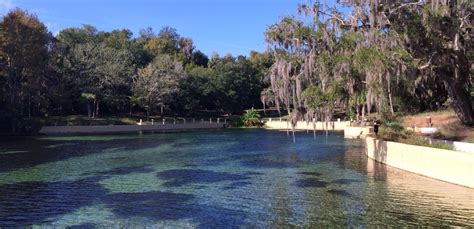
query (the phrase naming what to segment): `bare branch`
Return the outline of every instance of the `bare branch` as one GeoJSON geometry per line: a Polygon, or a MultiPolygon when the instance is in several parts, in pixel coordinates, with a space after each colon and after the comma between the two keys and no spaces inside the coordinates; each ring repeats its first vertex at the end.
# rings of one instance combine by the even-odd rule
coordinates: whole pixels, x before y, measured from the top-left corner
{"type": "Polygon", "coordinates": [[[389,11],[389,14],[392,14],[397,11],[405,7],[410,6],[414,6],[412,5],[419,6],[423,6],[424,4],[424,2],[422,1],[417,1],[419,2],[404,3],[397,7],[389,11]]]}

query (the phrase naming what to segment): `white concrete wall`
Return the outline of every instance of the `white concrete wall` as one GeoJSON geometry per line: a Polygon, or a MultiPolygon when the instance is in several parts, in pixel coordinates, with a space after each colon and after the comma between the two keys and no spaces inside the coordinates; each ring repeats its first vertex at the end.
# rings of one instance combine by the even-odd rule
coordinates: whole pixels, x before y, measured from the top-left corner
{"type": "Polygon", "coordinates": [[[116,133],[127,132],[150,131],[168,131],[175,130],[198,129],[215,129],[224,127],[224,123],[211,123],[205,122],[207,123],[171,124],[167,124],[163,125],[159,124],[151,125],[120,125],[98,126],[43,126],[39,133],[44,134],[78,134],[89,133],[93,134],[102,133],[116,133]]]}
{"type": "MultiPolygon", "coordinates": [[[[332,121],[327,123],[327,127],[326,128],[326,123],[317,121],[315,124],[316,130],[344,130],[344,128],[350,125],[350,121],[332,121]]],[[[272,129],[291,129],[291,125],[289,122],[283,121],[279,121],[279,119],[275,119],[277,120],[267,121],[265,124],[265,128],[272,129]]],[[[311,122],[307,123],[303,121],[299,121],[295,127],[296,130],[313,130],[313,123],[311,122]]]]}
{"type": "Polygon", "coordinates": [[[474,153],[474,143],[460,142],[452,142],[453,145],[456,150],[465,152],[474,153]]]}
{"type": "Polygon", "coordinates": [[[411,145],[387,141],[378,140],[372,137],[366,136],[366,152],[368,157],[385,164],[401,169],[440,180],[468,187],[474,188],[474,154],[465,152],[446,150],[420,146],[411,145]]]}

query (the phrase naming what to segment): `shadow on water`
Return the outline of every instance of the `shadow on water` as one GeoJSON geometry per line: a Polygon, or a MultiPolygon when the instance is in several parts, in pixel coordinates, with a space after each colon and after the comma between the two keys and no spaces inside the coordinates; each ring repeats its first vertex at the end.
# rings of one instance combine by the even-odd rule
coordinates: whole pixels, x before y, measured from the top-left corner
{"type": "Polygon", "coordinates": [[[320,181],[319,179],[315,178],[307,178],[305,179],[300,179],[295,182],[295,185],[298,187],[304,188],[311,187],[323,188],[330,184],[324,181],[320,181]]]}
{"type": "Polygon", "coordinates": [[[246,186],[252,184],[251,182],[245,181],[241,181],[239,182],[234,182],[223,188],[225,190],[231,190],[236,189],[240,187],[246,186]]]}
{"type": "MultiPolygon", "coordinates": [[[[51,224],[59,217],[66,214],[72,213],[82,207],[101,204],[112,211],[116,217],[127,219],[131,217],[141,217],[153,221],[190,219],[200,227],[204,228],[215,227],[236,227],[243,224],[246,216],[242,211],[223,208],[216,206],[198,204],[195,195],[190,194],[156,191],[137,193],[110,193],[98,183],[109,176],[104,174],[75,181],[51,182],[28,182],[4,185],[0,186],[0,227],[25,226],[45,224],[51,224]]],[[[249,183],[240,181],[248,178],[244,176],[201,170],[203,171],[166,171],[160,174],[173,180],[176,175],[182,175],[189,178],[179,179],[176,184],[182,185],[197,182],[216,182],[228,180],[237,181],[230,184],[238,187],[249,183]],[[199,178],[192,178],[191,173],[195,173],[199,178]]],[[[138,172],[149,172],[145,167],[124,167],[109,171],[108,175],[117,174],[121,175],[138,172]]],[[[93,228],[95,224],[85,223],[71,228],[93,228]]]]}
{"type": "Polygon", "coordinates": [[[121,139],[98,141],[69,141],[53,140],[28,138],[21,141],[11,142],[2,142],[2,151],[13,151],[19,149],[21,149],[28,152],[16,154],[0,154],[0,172],[8,172],[18,169],[31,167],[42,164],[64,160],[71,158],[84,156],[106,152],[109,149],[113,149],[120,148],[124,150],[135,150],[158,146],[167,142],[157,139],[154,141],[151,139],[121,139]],[[58,147],[49,147],[54,145],[58,147]]]}
{"type": "MultiPolygon", "coordinates": [[[[121,150],[128,151],[156,148],[164,144],[169,144],[177,149],[187,146],[198,146],[221,139],[223,141],[235,140],[235,135],[248,133],[240,131],[225,131],[206,132],[204,137],[201,132],[185,132],[179,133],[179,139],[176,133],[159,134],[146,134],[142,135],[136,134],[132,134],[97,136],[80,136],[62,137],[40,138],[29,137],[17,138],[0,138],[0,173],[5,172],[9,172],[18,169],[31,167],[42,164],[64,160],[71,158],[78,157],[107,152],[107,150],[120,148],[121,150]],[[176,143],[181,139],[186,139],[186,142],[182,142],[176,143]],[[7,153],[9,152],[19,152],[17,153],[7,153]]],[[[171,151],[169,157],[178,157],[183,156],[171,151]]],[[[115,157],[118,161],[124,157],[115,157]]]]}
{"type": "Polygon", "coordinates": [[[201,184],[214,183],[226,181],[242,181],[250,179],[250,177],[246,175],[235,174],[223,172],[215,172],[210,170],[194,169],[175,169],[171,170],[167,170],[156,174],[161,179],[169,180],[163,185],[170,187],[178,187],[191,184],[201,184]]]}
{"type": "Polygon", "coordinates": [[[94,224],[90,223],[85,223],[83,224],[75,225],[67,227],[65,228],[68,229],[94,229],[98,227],[94,224]]]}
{"type": "Polygon", "coordinates": [[[298,174],[302,175],[311,176],[320,176],[324,174],[317,172],[299,172],[298,174]]]}
{"type": "Polygon", "coordinates": [[[148,167],[151,165],[145,165],[141,166],[132,166],[120,167],[112,169],[107,171],[103,171],[95,173],[93,174],[98,175],[126,175],[132,173],[149,173],[155,171],[152,169],[148,167]]]}
{"type": "Polygon", "coordinates": [[[345,184],[359,183],[363,181],[352,179],[338,179],[333,181],[330,183],[337,184],[342,184],[347,185],[345,184]]]}
{"type": "Polygon", "coordinates": [[[259,168],[257,169],[266,168],[277,168],[275,169],[284,168],[294,168],[298,167],[301,162],[302,162],[297,156],[283,157],[270,156],[261,154],[257,154],[253,155],[248,155],[243,158],[240,156],[234,158],[237,158],[241,160],[240,164],[246,167],[251,168],[259,168]]]}
{"type": "Polygon", "coordinates": [[[183,218],[192,217],[190,210],[195,207],[187,203],[194,199],[194,195],[177,193],[153,191],[152,192],[134,193],[117,193],[103,196],[101,199],[112,211],[117,216],[123,218],[138,217],[142,217],[155,220],[177,220],[183,218]]]}
{"type": "Polygon", "coordinates": [[[101,196],[106,195],[106,190],[100,187],[97,183],[101,178],[94,177],[72,182],[29,182],[12,184],[0,186],[0,227],[17,226],[25,226],[35,224],[51,223],[55,217],[70,213],[84,206],[91,205],[101,196]]]}
{"type": "MultiPolygon", "coordinates": [[[[175,134],[120,135],[114,136],[108,136],[101,138],[101,136],[81,136],[71,139],[67,137],[45,138],[30,138],[0,139],[1,143],[0,152],[0,173],[5,172],[9,172],[18,169],[31,167],[42,164],[64,160],[71,158],[78,157],[107,152],[107,150],[120,148],[122,150],[138,150],[158,147],[163,144],[170,144],[178,148],[185,146],[195,146],[204,145],[208,142],[212,143],[216,141],[225,142],[239,141],[239,144],[232,145],[224,149],[228,152],[240,152],[245,151],[242,147],[250,149],[254,152],[264,152],[273,147],[270,142],[281,142],[277,144],[285,145],[288,141],[282,141],[283,137],[278,135],[274,136],[260,144],[256,144],[254,139],[259,137],[266,136],[264,131],[255,131],[221,131],[211,132],[204,136],[201,134],[191,132],[187,133],[181,133],[178,139],[175,134]],[[180,139],[186,139],[190,142],[183,142],[175,143],[180,139]],[[22,152],[20,153],[5,153],[7,152],[22,152]]],[[[243,165],[249,167],[280,168],[297,167],[300,161],[295,158],[286,158],[283,160],[271,158],[258,158],[258,155],[250,155],[253,157],[242,161],[243,165]]],[[[223,158],[218,158],[203,163],[206,165],[211,165],[224,163],[227,160],[223,158]]],[[[171,151],[169,157],[180,157],[185,156],[171,151]]],[[[115,157],[114,160],[125,159],[122,157],[115,157]]],[[[232,159],[242,160],[240,156],[232,159]]]]}

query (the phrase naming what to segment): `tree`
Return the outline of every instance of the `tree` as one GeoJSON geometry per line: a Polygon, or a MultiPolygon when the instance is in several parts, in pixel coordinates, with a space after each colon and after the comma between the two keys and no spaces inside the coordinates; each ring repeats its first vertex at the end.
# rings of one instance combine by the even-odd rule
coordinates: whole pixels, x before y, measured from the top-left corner
{"type": "Polygon", "coordinates": [[[426,74],[433,74],[444,83],[446,89],[451,100],[451,105],[458,117],[463,123],[470,124],[474,124],[474,113],[472,109],[471,96],[469,95],[470,73],[470,62],[468,58],[468,52],[472,51],[474,46],[474,40],[472,35],[472,31],[474,18],[474,2],[467,0],[451,0],[447,1],[434,0],[423,3],[421,2],[412,2],[401,4],[385,4],[384,6],[390,10],[387,16],[394,25],[392,29],[405,36],[409,52],[420,61],[419,69],[426,74]]]}
{"type": "Polygon", "coordinates": [[[257,78],[253,68],[250,63],[245,57],[241,56],[234,58],[230,56],[227,56],[222,58],[216,57],[212,58],[209,65],[216,73],[216,77],[214,81],[215,88],[219,96],[216,98],[217,106],[222,108],[226,112],[231,112],[233,113],[242,111],[246,108],[261,104],[260,103],[261,81],[257,78]]]}
{"type": "MultiPolygon", "coordinates": [[[[40,22],[36,16],[17,8],[11,11],[4,17],[0,23],[0,64],[0,75],[6,84],[2,84],[2,90],[5,94],[4,98],[6,106],[4,112],[8,115],[20,119],[26,116],[31,117],[34,113],[39,114],[43,112],[42,108],[46,107],[47,87],[47,76],[49,56],[48,50],[51,43],[51,36],[44,24],[40,22]]],[[[17,132],[16,121],[11,121],[11,128],[12,132],[17,132]]]]}
{"type": "Polygon", "coordinates": [[[101,103],[110,106],[119,106],[125,104],[130,94],[126,91],[132,80],[134,69],[132,62],[132,54],[126,50],[117,50],[102,43],[97,44],[93,43],[87,43],[78,45],[71,50],[70,55],[71,66],[69,79],[81,96],[83,93],[94,94],[92,118],[99,115],[99,108],[101,103]]]}
{"type": "Polygon", "coordinates": [[[192,114],[199,110],[211,110],[219,108],[217,105],[216,100],[219,96],[217,92],[215,82],[216,76],[216,72],[214,69],[201,66],[191,65],[186,66],[186,77],[179,83],[180,90],[178,102],[178,107],[183,111],[192,114]]]}
{"type": "Polygon", "coordinates": [[[469,86],[470,68],[468,53],[473,48],[472,31],[474,4],[471,0],[455,0],[443,1],[439,0],[423,1],[387,1],[367,0],[358,2],[348,1],[341,1],[346,5],[352,7],[351,20],[338,18],[342,25],[361,30],[369,35],[366,40],[372,45],[378,47],[383,46],[372,38],[374,34],[380,33],[384,34],[388,32],[393,34],[391,38],[398,36],[403,38],[404,48],[417,62],[418,75],[434,76],[443,82],[451,100],[451,105],[462,123],[474,123],[474,113],[472,109],[471,98],[468,91],[469,86]]]}
{"type": "Polygon", "coordinates": [[[472,110],[467,92],[469,87],[469,66],[466,55],[471,46],[472,37],[468,36],[467,28],[471,26],[472,4],[465,1],[440,2],[436,1],[425,2],[411,1],[397,2],[368,0],[364,1],[339,1],[344,6],[349,6],[351,13],[342,13],[335,7],[329,7],[318,2],[299,5],[299,13],[309,18],[302,20],[293,17],[285,17],[278,23],[269,27],[266,33],[266,39],[274,51],[275,61],[268,75],[271,91],[275,97],[272,101],[279,107],[283,105],[288,111],[291,118],[301,117],[298,111],[308,112],[300,96],[305,88],[317,84],[323,93],[327,93],[328,88],[336,82],[344,88],[342,107],[352,106],[362,118],[366,112],[376,111],[380,113],[387,111],[394,114],[396,110],[406,106],[397,105],[397,101],[415,96],[444,97],[420,92],[427,90],[426,86],[432,86],[431,92],[441,90],[429,77],[435,76],[443,81],[453,103],[453,107],[462,122],[469,123],[472,110]],[[449,26],[438,26],[444,23],[449,26]],[[291,110],[297,112],[291,115],[291,110]]]}
{"type": "Polygon", "coordinates": [[[133,94],[137,99],[139,105],[147,110],[147,118],[149,118],[150,114],[155,108],[160,107],[162,116],[166,105],[171,103],[174,97],[178,92],[179,89],[178,84],[180,80],[184,77],[184,71],[181,64],[173,59],[168,55],[155,56],[155,60],[144,68],[138,69],[138,72],[133,84],[133,94]]]}

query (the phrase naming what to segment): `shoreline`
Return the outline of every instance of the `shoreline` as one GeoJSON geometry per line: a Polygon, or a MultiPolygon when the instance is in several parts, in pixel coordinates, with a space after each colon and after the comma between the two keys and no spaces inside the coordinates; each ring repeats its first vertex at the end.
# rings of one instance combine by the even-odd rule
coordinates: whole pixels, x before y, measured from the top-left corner
{"type": "Polygon", "coordinates": [[[218,129],[225,128],[226,124],[224,123],[191,123],[189,124],[176,124],[154,125],[119,125],[97,126],[45,126],[40,129],[39,134],[46,135],[74,134],[108,134],[121,133],[144,132],[151,132],[155,131],[160,132],[165,132],[185,130],[208,129],[218,129]]]}

